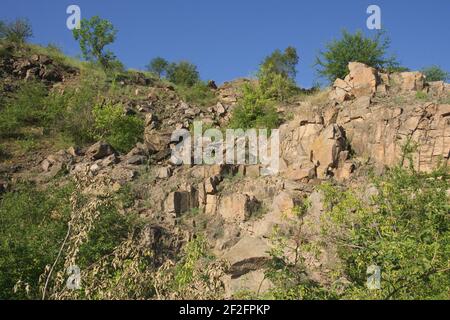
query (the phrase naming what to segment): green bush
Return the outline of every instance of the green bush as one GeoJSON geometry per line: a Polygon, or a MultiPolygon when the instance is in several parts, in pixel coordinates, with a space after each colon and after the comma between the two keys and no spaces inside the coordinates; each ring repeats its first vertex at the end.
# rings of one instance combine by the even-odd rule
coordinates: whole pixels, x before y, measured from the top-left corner
{"type": "Polygon", "coordinates": [[[276,128],[279,124],[279,116],[271,100],[267,98],[258,85],[245,85],[243,88],[243,96],[239,101],[237,106],[233,110],[233,111],[230,123],[230,127],[235,129],[240,128],[244,129],[253,128],[262,128],[271,129],[276,128]]]}
{"type": "Polygon", "coordinates": [[[167,79],[173,83],[179,85],[190,87],[196,84],[200,79],[199,73],[195,65],[187,61],[182,61],[178,63],[171,63],[167,68],[167,79]]]}
{"type": "Polygon", "coordinates": [[[115,149],[121,152],[127,152],[133,148],[136,143],[142,140],[144,129],[144,121],[136,116],[129,116],[125,114],[122,105],[118,104],[114,105],[112,104],[108,104],[103,106],[99,105],[96,105],[93,110],[94,120],[94,135],[97,140],[103,139],[110,143],[115,149]]]}
{"type": "Polygon", "coordinates": [[[448,262],[450,261],[450,219],[448,215],[450,207],[447,191],[450,186],[447,168],[437,170],[430,174],[418,173],[410,169],[398,167],[388,172],[386,176],[374,180],[380,194],[373,197],[373,205],[369,205],[356,196],[352,190],[344,191],[325,184],[321,189],[324,193],[327,210],[325,216],[330,218],[328,227],[324,230],[331,241],[337,244],[339,255],[344,264],[340,276],[347,278],[350,282],[342,294],[342,298],[361,299],[447,299],[450,286],[450,271],[448,262]],[[369,265],[378,265],[381,269],[381,290],[368,290],[366,286],[367,277],[366,270],[369,265]]]}
{"type": "Polygon", "coordinates": [[[113,201],[98,208],[99,215],[93,226],[93,227],[88,236],[88,240],[80,246],[77,262],[82,269],[86,268],[112,252],[123,241],[127,239],[128,234],[132,231],[135,224],[135,217],[131,215],[127,216],[119,213],[116,202],[113,201]]]}
{"type": "Polygon", "coordinates": [[[0,200],[0,299],[21,299],[25,298],[40,299],[38,288],[39,277],[42,273],[46,265],[53,263],[56,257],[67,230],[67,224],[70,214],[70,205],[69,198],[73,189],[72,183],[62,186],[52,186],[46,190],[39,190],[30,185],[23,185],[18,187],[13,191],[4,194],[0,200]],[[13,289],[18,281],[29,285],[29,293],[28,297],[22,289],[15,293],[13,289]]]}
{"type": "Polygon", "coordinates": [[[433,66],[427,67],[422,69],[421,72],[425,75],[426,79],[427,82],[438,81],[446,81],[450,78],[450,74],[442,69],[441,67],[434,65],[433,66]]]}
{"type": "Polygon", "coordinates": [[[194,104],[200,107],[207,107],[213,105],[217,100],[215,93],[203,82],[200,81],[190,87],[182,85],[177,87],[177,91],[184,101],[191,104],[194,104]]]}
{"type": "Polygon", "coordinates": [[[382,68],[391,69],[399,66],[394,57],[386,57],[387,51],[390,45],[390,41],[383,32],[379,32],[373,38],[365,37],[361,31],[357,31],[354,35],[344,30],[340,40],[334,40],[326,45],[326,51],[320,53],[316,59],[317,71],[320,76],[327,78],[330,82],[334,82],[338,78],[343,79],[349,73],[348,66],[348,62],[360,62],[375,68],[382,68]]]}
{"type": "Polygon", "coordinates": [[[43,84],[35,82],[24,82],[14,94],[10,98],[6,99],[5,105],[0,114],[0,136],[14,136],[20,134],[20,129],[25,126],[30,125],[41,126],[46,128],[50,127],[51,123],[55,116],[51,109],[50,111],[46,104],[46,99],[48,92],[46,88],[43,84]]]}

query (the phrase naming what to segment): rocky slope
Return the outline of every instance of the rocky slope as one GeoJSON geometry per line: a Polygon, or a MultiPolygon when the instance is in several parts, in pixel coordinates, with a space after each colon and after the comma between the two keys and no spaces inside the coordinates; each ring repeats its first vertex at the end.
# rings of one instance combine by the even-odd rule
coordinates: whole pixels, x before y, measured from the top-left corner
{"type": "MultiPolygon", "coordinates": [[[[318,228],[323,207],[322,196],[314,187],[330,179],[345,186],[362,186],[369,194],[371,190],[366,178],[368,168],[373,168],[377,174],[382,174],[385,168],[401,163],[405,146],[414,146],[413,159],[414,167],[420,171],[430,171],[438,164],[450,164],[450,85],[442,82],[427,83],[422,74],[415,72],[387,74],[359,63],[350,63],[350,74],[344,79],[338,79],[320,101],[299,98],[280,108],[280,113],[293,112],[295,116],[281,125],[281,172],[276,176],[262,176],[260,165],[212,165],[178,166],[169,161],[173,143],[169,139],[173,129],[188,128],[196,118],[212,126],[226,126],[231,111],[238,101],[240,84],[248,80],[227,83],[215,90],[218,103],[205,109],[181,101],[171,85],[150,82],[143,77],[122,85],[130,87],[136,99],[126,101],[126,112],[138,114],[146,120],[144,142],[138,144],[127,154],[119,154],[110,145],[101,141],[87,147],[74,147],[54,153],[42,155],[33,165],[30,159],[24,160],[25,165],[13,167],[14,159],[3,165],[2,189],[13,189],[16,182],[24,179],[44,184],[59,175],[83,181],[83,194],[100,198],[131,185],[135,191],[132,207],[124,208],[124,214],[135,212],[151,226],[143,231],[142,236],[154,245],[161,241],[170,242],[171,237],[179,237],[183,244],[200,231],[206,234],[210,248],[215,255],[229,264],[221,276],[227,298],[244,290],[263,292],[272,286],[263,274],[272,244],[273,227],[289,230],[296,218],[294,210],[307,201],[310,205],[305,217],[304,236],[309,239],[320,239],[318,228]],[[426,93],[426,99],[417,93],[426,93]]],[[[2,71],[21,79],[37,78],[56,87],[70,84],[70,77],[76,77],[77,70],[56,65],[44,56],[34,56],[25,60],[3,62],[2,71]]],[[[329,274],[338,261],[334,247],[329,247],[315,255],[305,254],[308,277],[323,283],[329,282],[329,274]]],[[[175,245],[166,245],[175,251],[181,249],[175,245]]]]}

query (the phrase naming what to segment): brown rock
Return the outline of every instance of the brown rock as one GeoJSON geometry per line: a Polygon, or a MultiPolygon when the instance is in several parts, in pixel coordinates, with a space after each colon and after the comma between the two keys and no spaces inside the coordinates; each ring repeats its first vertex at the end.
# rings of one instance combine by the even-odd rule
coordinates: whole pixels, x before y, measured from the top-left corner
{"type": "Polygon", "coordinates": [[[247,220],[251,215],[255,211],[259,208],[259,203],[255,197],[251,197],[245,194],[238,193],[225,196],[220,199],[218,210],[219,214],[221,214],[225,221],[232,222],[238,221],[238,222],[247,220]]]}

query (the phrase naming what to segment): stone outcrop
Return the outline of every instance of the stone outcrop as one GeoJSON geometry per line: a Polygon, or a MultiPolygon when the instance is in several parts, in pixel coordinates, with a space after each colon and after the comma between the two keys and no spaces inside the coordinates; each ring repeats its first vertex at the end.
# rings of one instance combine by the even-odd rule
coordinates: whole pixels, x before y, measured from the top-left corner
{"type": "Polygon", "coordinates": [[[431,94],[444,97],[449,94],[449,87],[443,83],[424,83],[424,76],[418,72],[405,72],[390,74],[382,73],[361,63],[349,63],[350,74],[344,79],[337,79],[330,94],[332,102],[321,110],[306,104],[298,116],[280,128],[282,145],[281,150],[282,159],[281,174],[288,179],[296,181],[308,181],[316,176],[321,179],[332,176],[339,180],[347,180],[356,168],[356,164],[349,158],[350,150],[354,157],[368,160],[380,169],[398,164],[402,159],[405,145],[414,146],[413,164],[416,169],[422,171],[430,171],[439,163],[448,165],[450,149],[450,105],[417,100],[410,92],[428,90],[431,94]],[[405,99],[394,105],[387,101],[386,94],[401,95],[405,99]]]}

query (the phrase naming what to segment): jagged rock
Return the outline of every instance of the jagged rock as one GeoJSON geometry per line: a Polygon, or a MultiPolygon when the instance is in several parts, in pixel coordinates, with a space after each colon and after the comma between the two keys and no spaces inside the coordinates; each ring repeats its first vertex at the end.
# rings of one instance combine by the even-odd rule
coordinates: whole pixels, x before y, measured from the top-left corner
{"type": "Polygon", "coordinates": [[[208,88],[214,89],[215,90],[217,89],[217,85],[216,85],[215,81],[211,80],[209,80],[207,84],[208,88]]]}
{"type": "Polygon", "coordinates": [[[80,148],[78,147],[70,147],[67,151],[71,156],[75,157],[79,156],[83,156],[84,155],[80,148]]]}
{"type": "Polygon", "coordinates": [[[208,194],[206,195],[205,214],[210,215],[215,215],[217,210],[217,206],[218,200],[217,202],[218,197],[215,195],[208,194]]]}
{"type": "Polygon", "coordinates": [[[86,154],[90,159],[96,160],[101,159],[107,156],[111,155],[115,153],[115,151],[112,146],[105,142],[101,141],[99,141],[87,149],[86,154]]]}
{"type": "Polygon", "coordinates": [[[127,161],[127,164],[134,165],[139,165],[144,164],[147,158],[145,156],[139,155],[136,155],[129,157],[127,161]]]}
{"type": "Polygon", "coordinates": [[[171,141],[171,135],[172,133],[168,131],[159,131],[152,129],[146,128],[144,134],[144,140],[146,144],[149,148],[158,152],[161,151],[165,150],[168,148],[171,141]]]}
{"type": "Polygon", "coordinates": [[[204,187],[206,194],[215,194],[217,191],[216,186],[217,186],[219,182],[219,178],[216,176],[208,178],[204,181],[204,187]]]}
{"type": "Polygon", "coordinates": [[[423,89],[424,87],[424,79],[425,81],[423,74],[419,72],[403,72],[399,74],[401,79],[401,83],[400,87],[402,91],[406,92],[415,91],[419,91],[423,89]]]}
{"type": "Polygon", "coordinates": [[[247,177],[254,178],[258,178],[260,175],[260,165],[249,165],[245,166],[245,176],[247,177]]]}
{"type": "Polygon", "coordinates": [[[197,194],[194,194],[194,192],[184,191],[176,191],[169,194],[165,202],[164,208],[166,212],[177,216],[188,211],[189,210],[198,206],[197,199],[197,194]]]}
{"type": "Polygon", "coordinates": [[[346,144],[345,135],[342,129],[338,125],[334,124],[324,129],[324,131],[316,138],[311,146],[312,156],[313,161],[318,164],[317,170],[317,174],[318,178],[324,178],[327,176],[329,168],[336,168],[338,163],[338,157],[340,152],[346,149],[346,144]]]}
{"type": "Polygon", "coordinates": [[[279,212],[283,214],[287,214],[291,213],[296,204],[296,202],[292,196],[288,192],[284,191],[282,191],[273,199],[272,208],[274,211],[279,212]]]}
{"type": "Polygon", "coordinates": [[[262,269],[270,257],[269,252],[270,248],[266,241],[260,238],[250,237],[244,237],[227,252],[223,256],[223,258],[230,262],[231,267],[229,271],[233,278],[236,278],[245,274],[251,271],[262,269]]]}
{"type": "Polygon", "coordinates": [[[225,297],[232,298],[235,293],[242,292],[252,292],[262,294],[268,291],[273,288],[273,284],[265,275],[264,270],[254,270],[256,271],[251,271],[237,278],[233,278],[232,276],[227,276],[223,279],[225,290],[225,297]]]}
{"type": "Polygon", "coordinates": [[[166,179],[168,178],[172,175],[172,171],[171,167],[167,166],[166,167],[162,167],[158,169],[156,177],[160,179],[166,179]]]}
{"type": "Polygon", "coordinates": [[[220,199],[218,210],[219,214],[223,217],[225,221],[232,222],[246,221],[251,215],[254,212],[258,209],[260,205],[256,198],[252,196],[245,194],[237,193],[239,194],[234,194],[225,196],[220,199]]]}

